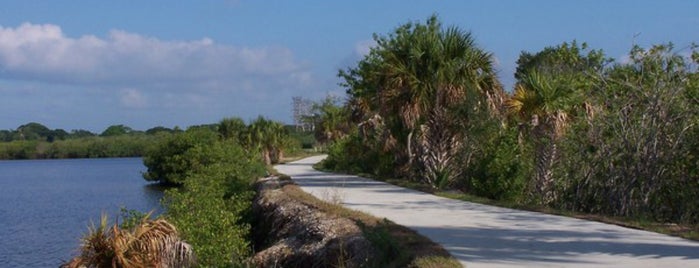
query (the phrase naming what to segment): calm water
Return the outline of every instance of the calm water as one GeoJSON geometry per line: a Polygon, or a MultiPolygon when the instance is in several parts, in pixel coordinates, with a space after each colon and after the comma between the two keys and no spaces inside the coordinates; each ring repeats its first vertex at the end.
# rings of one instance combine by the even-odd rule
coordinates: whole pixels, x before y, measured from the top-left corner
{"type": "Polygon", "coordinates": [[[141,158],[113,158],[108,159],[37,160],[21,161],[0,161],[0,267],[56,267],[76,253],[80,238],[86,231],[92,219],[97,223],[102,212],[109,214],[111,218],[119,214],[120,207],[145,211],[160,209],[159,200],[163,193],[155,187],[148,185],[141,177],[140,173],[145,170],[141,158]]]}

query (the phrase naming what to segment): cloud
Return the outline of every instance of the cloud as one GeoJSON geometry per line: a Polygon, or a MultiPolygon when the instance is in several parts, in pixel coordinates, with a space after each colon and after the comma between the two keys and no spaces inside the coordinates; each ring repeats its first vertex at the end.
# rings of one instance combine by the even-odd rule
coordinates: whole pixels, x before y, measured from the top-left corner
{"type": "Polygon", "coordinates": [[[113,30],[104,36],[86,35],[77,37],[67,36],[58,25],[25,23],[16,27],[0,27],[0,97],[0,104],[18,115],[0,120],[0,125],[9,128],[27,122],[37,121],[54,126],[69,129],[76,128],[103,129],[103,124],[124,124],[143,129],[157,125],[189,125],[215,122],[223,117],[236,116],[248,119],[261,115],[280,121],[290,121],[291,96],[312,95],[316,91],[325,90],[331,86],[314,76],[309,62],[298,60],[290,49],[280,46],[250,47],[221,44],[209,38],[172,41],[120,30],[113,30]]]}
{"type": "Polygon", "coordinates": [[[76,38],[66,36],[58,25],[25,23],[15,28],[0,27],[0,78],[8,79],[75,84],[128,84],[174,82],[185,82],[196,83],[214,80],[235,80],[248,77],[304,77],[308,67],[294,59],[293,53],[285,47],[264,47],[258,48],[240,47],[218,44],[208,38],[190,41],[168,41],[119,30],[112,30],[106,37],[102,38],[92,35],[87,35],[76,38]]]}

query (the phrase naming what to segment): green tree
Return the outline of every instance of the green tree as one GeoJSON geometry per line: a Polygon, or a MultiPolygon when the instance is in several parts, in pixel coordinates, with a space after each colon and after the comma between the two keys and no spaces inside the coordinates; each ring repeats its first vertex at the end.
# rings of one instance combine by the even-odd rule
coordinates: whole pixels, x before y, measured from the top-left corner
{"type": "Polygon", "coordinates": [[[339,98],[331,95],[329,95],[319,102],[313,104],[311,110],[312,114],[311,118],[305,118],[304,121],[311,122],[314,124],[314,133],[317,141],[323,144],[335,141],[342,138],[349,133],[351,127],[350,125],[345,107],[339,103],[339,98]]]}
{"type": "Polygon", "coordinates": [[[101,136],[105,137],[112,136],[116,136],[129,134],[135,131],[131,128],[127,126],[123,125],[119,124],[121,125],[114,125],[110,126],[103,131],[100,135],[101,136]]]}
{"type": "Polygon", "coordinates": [[[655,220],[699,223],[699,207],[695,201],[699,196],[699,178],[696,166],[699,125],[699,103],[695,97],[698,87],[696,62],[676,52],[671,44],[654,46],[648,49],[634,47],[629,54],[629,62],[617,64],[610,68],[599,79],[603,81],[591,97],[604,104],[596,111],[596,115],[591,122],[578,125],[576,131],[579,135],[571,135],[571,140],[566,145],[576,154],[570,154],[565,166],[565,177],[571,181],[565,188],[569,208],[583,211],[635,217],[649,217],[655,220]]]}
{"type": "Polygon", "coordinates": [[[12,141],[12,137],[13,135],[12,131],[8,130],[0,130],[0,141],[2,141],[7,142],[12,141]]]}
{"type": "Polygon", "coordinates": [[[535,176],[531,184],[530,190],[534,198],[543,203],[549,203],[555,200],[553,167],[559,155],[557,143],[564,134],[567,126],[572,118],[584,114],[582,117],[589,119],[592,115],[594,104],[584,100],[584,96],[592,92],[597,80],[595,75],[600,73],[607,62],[601,50],[589,50],[584,42],[581,47],[574,40],[571,44],[565,43],[555,47],[548,47],[534,55],[523,51],[517,62],[518,66],[515,76],[518,80],[513,93],[507,102],[508,111],[519,119],[521,132],[520,143],[525,135],[534,145],[535,176]]]}
{"type": "Polygon", "coordinates": [[[210,145],[218,142],[218,137],[217,133],[205,128],[200,130],[195,128],[182,133],[172,135],[159,142],[152,147],[148,149],[143,159],[144,163],[148,170],[142,176],[148,181],[154,181],[162,183],[179,185],[183,184],[189,173],[196,172],[204,168],[210,163],[216,162],[222,158],[223,152],[217,151],[205,152],[201,148],[210,147],[210,145]]]}
{"type": "Polygon", "coordinates": [[[533,72],[543,73],[553,75],[575,76],[579,82],[583,82],[590,81],[590,76],[594,76],[601,72],[606,64],[611,62],[611,59],[606,58],[602,50],[589,49],[587,43],[578,44],[574,39],[571,43],[566,42],[554,47],[547,47],[540,51],[534,54],[524,51],[520,55],[517,61],[517,67],[514,76],[518,81],[527,80],[526,76],[533,72]]]}
{"type": "Polygon", "coordinates": [[[534,71],[523,78],[522,82],[518,84],[513,95],[508,103],[511,112],[519,117],[524,123],[523,127],[527,128],[531,138],[535,144],[535,167],[536,173],[533,182],[533,190],[537,197],[544,203],[549,203],[554,200],[553,178],[552,169],[558,152],[556,142],[563,134],[568,123],[569,114],[575,102],[574,91],[569,90],[565,81],[558,81],[553,78],[542,75],[534,71]]]}
{"type": "Polygon", "coordinates": [[[164,132],[165,133],[171,133],[175,132],[174,130],[166,127],[161,126],[157,126],[146,130],[145,133],[149,135],[154,135],[158,133],[164,132]]]}
{"type": "Polygon", "coordinates": [[[64,140],[69,137],[70,134],[64,130],[62,129],[54,129],[56,130],[52,130],[46,140],[49,142],[52,142],[56,140],[64,140]]]}
{"type": "Polygon", "coordinates": [[[234,140],[237,142],[241,142],[244,138],[245,133],[247,127],[245,123],[241,118],[237,117],[233,117],[231,118],[225,118],[220,121],[217,128],[219,135],[225,140],[234,140]]]}
{"type": "Polygon", "coordinates": [[[245,141],[246,145],[255,150],[261,153],[261,157],[265,164],[269,165],[277,163],[283,158],[285,141],[288,136],[286,130],[282,124],[265,118],[261,116],[249,124],[245,141]]]}
{"type": "Polygon", "coordinates": [[[41,124],[34,122],[22,125],[17,128],[17,132],[22,140],[34,140],[45,139],[50,136],[51,136],[52,132],[49,128],[41,124]]]}
{"type": "Polygon", "coordinates": [[[91,137],[97,135],[87,130],[80,129],[74,130],[76,129],[72,130],[71,131],[69,135],[72,138],[78,138],[91,137]]]}
{"type": "Polygon", "coordinates": [[[374,132],[380,136],[386,150],[392,151],[401,167],[411,169],[416,165],[420,175],[435,187],[454,178],[459,173],[452,155],[460,148],[462,136],[452,112],[472,96],[488,96],[487,100],[496,107],[502,92],[493,70],[492,55],[477,47],[472,36],[456,27],[443,29],[436,16],[431,16],[425,24],[409,23],[399,27],[391,34],[386,37],[375,35],[377,45],[355,68],[340,72],[340,76],[344,78],[350,99],[349,103],[352,116],[364,129],[363,133],[374,132]]]}

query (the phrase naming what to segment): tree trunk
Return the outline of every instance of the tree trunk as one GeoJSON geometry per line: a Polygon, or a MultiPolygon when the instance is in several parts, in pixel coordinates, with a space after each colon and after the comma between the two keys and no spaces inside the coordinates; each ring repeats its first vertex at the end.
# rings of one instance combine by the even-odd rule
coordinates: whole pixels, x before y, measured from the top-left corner
{"type": "Polygon", "coordinates": [[[535,170],[534,193],[536,194],[536,198],[540,200],[539,204],[549,204],[555,200],[555,195],[553,191],[553,167],[557,152],[556,140],[554,134],[545,133],[547,132],[542,125],[537,125],[534,130],[534,137],[536,137],[535,154],[536,161],[535,170]]]}
{"type": "Polygon", "coordinates": [[[271,165],[272,163],[271,155],[271,151],[270,151],[266,149],[264,150],[262,150],[262,154],[263,160],[266,165],[271,165]]]}
{"type": "Polygon", "coordinates": [[[414,132],[414,130],[411,130],[409,134],[408,133],[407,142],[408,161],[408,165],[410,165],[412,164],[414,159],[414,155],[412,149],[412,139],[414,132]]]}

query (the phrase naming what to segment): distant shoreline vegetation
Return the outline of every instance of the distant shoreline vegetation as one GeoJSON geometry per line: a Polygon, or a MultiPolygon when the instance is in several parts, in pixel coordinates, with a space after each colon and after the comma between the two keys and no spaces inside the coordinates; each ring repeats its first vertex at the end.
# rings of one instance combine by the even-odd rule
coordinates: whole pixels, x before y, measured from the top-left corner
{"type": "MultiPolygon", "coordinates": [[[[108,127],[100,133],[94,133],[84,129],[73,130],[69,132],[62,129],[51,129],[39,123],[32,122],[20,126],[14,130],[0,130],[0,160],[62,159],[92,158],[131,157],[141,157],[147,154],[149,148],[154,146],[161,141],[169,139],[173,135],[183,133],[190,130],[203,129],[219,132],[230,126],[219,123],[194,125],[182,130],[178,127],[170,128],[159,126],[148,129],[144,131],[136,130],[124,125],[113,125],[108,127]]],[[[296,126],[278,124],[289,134],[293,141],[291,147],[310,148],[317,144],[313,132],[303,131],[297,131],[296,126]]],[[[237,120],[243,123],[242,119],[231,120],[230,118],[221,122],[233,121],[237,120]]]]}
{"type": "MultiPolygon", "coordinates": [[[[110,126],[100,133],[95,133],[81,129],[68,132],[62,129],[51,129],[39,123],[32,122],[20,126],[15,130],[0,130],[0,160],[38,159],[100,158],[115,157],[136,157],[143,156],[149,146],[166,137],[183,131],[176,127],[172,129],[160,126],[151,128],[145,131],[138,131],[124,125],[114,125],[110,126]]],[[[214,127],[206,125],[194,127],[214,127]]]]}

